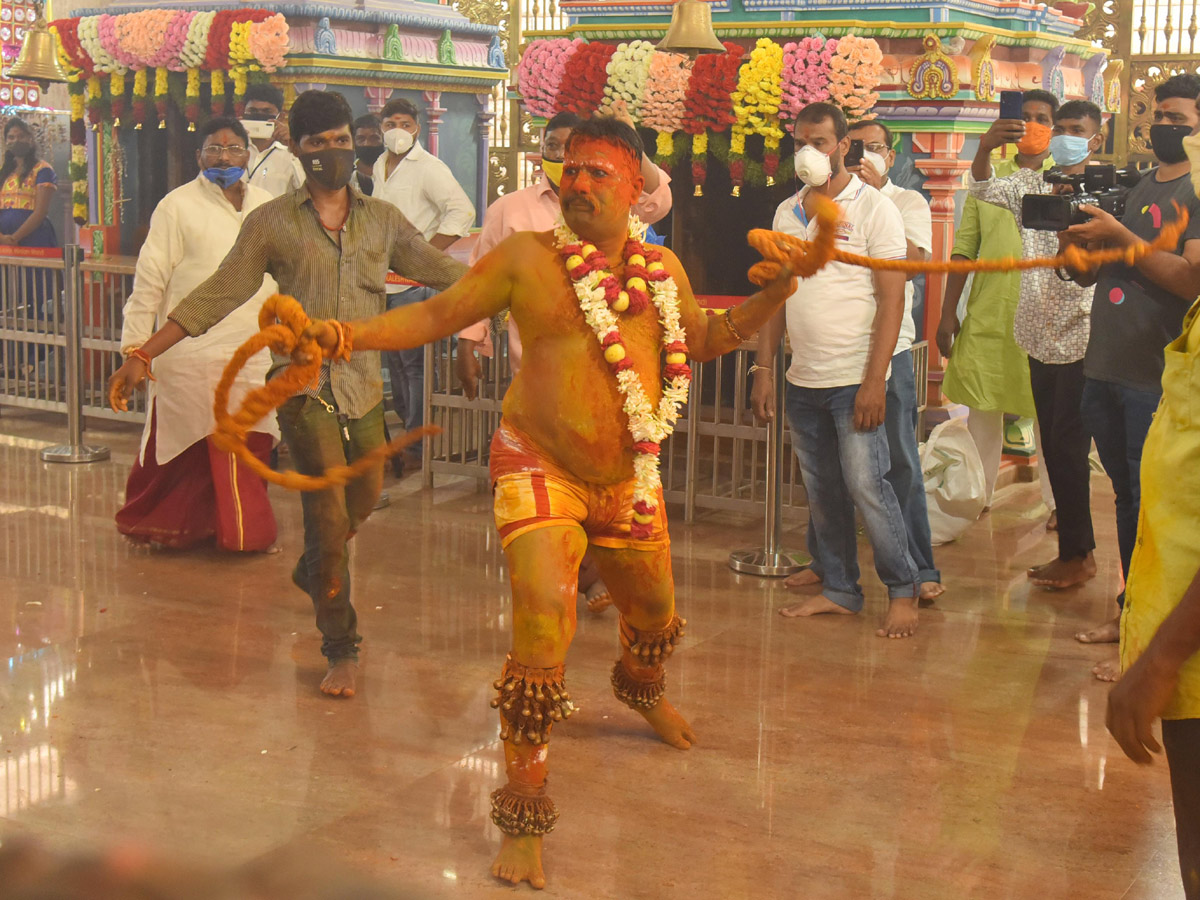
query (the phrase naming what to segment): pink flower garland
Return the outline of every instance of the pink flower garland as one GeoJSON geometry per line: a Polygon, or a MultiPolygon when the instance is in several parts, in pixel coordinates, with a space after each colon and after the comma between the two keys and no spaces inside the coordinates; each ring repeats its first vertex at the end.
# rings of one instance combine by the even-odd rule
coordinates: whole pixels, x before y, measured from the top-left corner
{"type": "Polygon", "coordinates": [[[800,109],[812,102],[829,101],[829,67],[838,45],[837,39],[826,40],[820,37],[806,37],[784,45],[784,56],[780,118],[786,120],[793,120],[800,109]]]}
{"type": "Polygon", "coordinates": [[[129,68],[134,61],[132,57],[121,49],[118,27],[118,20],[125,17],[105,14],[99,16],[98,27],[98,34],[100,44],[116,63],[117,67],[123,70],[129,68]]]}
{"type": "Polygon", "coordinates": [[[289,47],[289,30],[285,17],[281,14],[275,14],[261,22],[251,23],[247,41],[250,50],[263,70],[271,72],[283,66],[289,47]]]}
{"type": "Polygon", "coordinates": [[[569,59],[585,42],[580,39],[557,38],[532,42],[525,50],[517,68],[519,90],[529,112],[534,115],[549,118],[558,112],[558,97],[569,59]]]}
{"type": "Polygon", "coordinates": [[[116,17],[115,30],[119,43],[119,49],[132,68],[138,69],[160,65],[156,60],[164,48],[164,37],[177,13],[171,10],[149,10],[136,14],[129,14],[116,17]]]}
{"type": "Polygon", "coordinates": [[[830,98],[842,108],[850,122],[873,118],[874,114],[869,111],[878,103],[879,96],[876,90],[882,79],[882,52],[875,39],[863,38],[850,34],[839,40],[836,53],[830,62],[830,98]]]}
{"type": "Polygon", "coordinates": [[[684,103],[692,71],[691,67],[685,67],[686,57],[678,54],[656,52],[651,59],[641,111],[642,125],[661,133],[670,134],[683,129],[684,103]]]}

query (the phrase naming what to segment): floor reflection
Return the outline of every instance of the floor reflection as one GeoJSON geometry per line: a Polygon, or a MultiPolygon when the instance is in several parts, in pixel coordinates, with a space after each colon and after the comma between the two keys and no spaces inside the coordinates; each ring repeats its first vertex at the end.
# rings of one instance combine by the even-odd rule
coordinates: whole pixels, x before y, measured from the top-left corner
{"type": "MultiPolygon", "coordinates": [[[[950,592],[924,613],[918,639],[888,643],[873,636],[885,596],[870,576],[866,616],[800,623],[777,616],[786,594],[778,583],[733,574],[724,563],[728,548],[757,540],[759,523],[716,516],[673,531],[678,594],[690,633],[670,665],[670,695],[696,726],[702,743],[685,755],[648,740],[642,723],[612,699],[607,674],[617,651],[615,617],[582,613],[567,673],[580,712],[551,744],[552,790],[563,816],[546,849],[553,893],[571,897],[1169,898],[1179,898],[1165,770],[1138,771],[1119,754],[1103,728],[1105,688],[1089,678],[1089,667],[1112,649],[1076,645],[1072,633],[1106,614],[1119,586],[1111,498],[1098,480],[1094,486],[1101,575],[1084,589],[1054,594],[1030,589],[1023,571],[1054,554],[1035,485],[1010,488],[962,540],[937,554],[950,592]]],[[[303,847],[427,896],[509,896],[485,876],[497,843],[487,798],[502,776],[491,688],[509,644],[510,601],[487,498],[456,481],[425,494],[414,481],[388,483],[392,501],[353,542],[353,575],[365,649],[362,691],[352,702],[330,701],[315,692],[323,670],[309,605],[286,577],[300,547],[298,498],[274,491],[283,552],[258,556],[157,553],[122,542],[111,524],[138,433],[108,430],[88,438],[113,446],[114,463],[79,467],[43,465],[36,452],[60,421],[6,410],[0,425],[0,792],[8,830],[63,842],[132,839],[207,862],[268,861],[303,847]]]]}

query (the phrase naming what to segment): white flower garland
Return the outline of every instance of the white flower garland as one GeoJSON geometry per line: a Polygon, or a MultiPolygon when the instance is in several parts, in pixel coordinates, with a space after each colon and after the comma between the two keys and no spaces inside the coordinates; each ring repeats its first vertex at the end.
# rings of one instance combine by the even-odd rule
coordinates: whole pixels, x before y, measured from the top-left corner
{"type": "Polygon", "coordinates": [[[672,433],[682,406],[688,399],[691,377],[687,364],[686,333],[681,324],[678,287],[661,262],[659,253],[640,244],[646,227],[631,215],[626,258],[626,291],[614,292],[614,278],[603,255],[592,245],[583,241],[561,222],[555,229],[557,249],[566,252],[568,272],[587,324],[595,333],[614,372],[635,445],[634,466],[634,534],[648,535],[656,513],[661,481],[658,453],[660,444],[672,433]],[[618,312],[630,307],[630,293],[648,292],[663,329],[662,343],[667,353],[662,396],[655,410],[636,370],[628,363],[619,325],[618,312]]]}

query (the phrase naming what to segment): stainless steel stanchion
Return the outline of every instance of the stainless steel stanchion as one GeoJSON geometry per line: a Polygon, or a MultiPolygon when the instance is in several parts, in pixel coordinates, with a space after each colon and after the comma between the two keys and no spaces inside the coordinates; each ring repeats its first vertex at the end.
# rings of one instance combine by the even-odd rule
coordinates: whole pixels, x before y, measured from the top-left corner
{"type": "Polygon", "coordinates": [[[766,452],[767,487],[765,501],[764,547],[759,549],[733,551],[729,558],[729,566],[739,573],[773,577],[789,576],[803,569],[810,562],[805,554],[781,549],[782,521],[783,448],[784,428],[784,356],[782,342],[776,353],[773,374],[775,394],[775,414],[768,426],[768,438],[766,452]]]}
{"type": "Polygon", "coordinates": [[[81,277],[79,267],[83,257],[82,249],[77,244],[64,247],[63,296],[65,307],[65,357],[68,424],[68,443],[43,449],[40,454],[42,461],[60,463],[89,463],[110,459],[110,448],[83,444],[82,375],[82,299],[80,295],[81,277]]]}

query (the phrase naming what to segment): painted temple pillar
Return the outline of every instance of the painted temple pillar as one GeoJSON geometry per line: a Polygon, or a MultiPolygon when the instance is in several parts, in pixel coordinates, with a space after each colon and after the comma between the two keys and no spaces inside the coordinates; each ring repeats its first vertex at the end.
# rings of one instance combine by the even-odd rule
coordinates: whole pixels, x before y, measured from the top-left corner
{"type": "Polygon", "coordinates": [[[441,91],[424,91],[422,95],[425,102],[428,130],[426,136],[426,149],[436,157],[440,156],[439,151],[439,132],[443,115],[448,111],[440,105],[441,91]]]}
{"type": "MultiPolygon", "coordinates": [[[[476,185],[477,197],[488,198],[489,179],[490,135],[495,114],[491,109],[491,94],[482,93],[474,95],[479,108],[476,121],[477,147],[477,162],[476,185]]],[[[476,203],[476,225],[481,227],[485,206],[485,202],[476,203]]]]}
{"type": "MultiPolygon", "coordinates": [[[[936,260],[949,260],[955,237],[956,197],[963,184],[964,173],[970,168],[971,161],[961,157],[966,135],[962,133],[912,133],[913,151],[926,154],[928,158],[917,158],[913,164],[926,178],[923,188],[929,196],[932,221],[932,258],[936,260]]],[[[931,361],[936,351],[936,333],[940,319],[946,277],[945,273],[931,273],[926,276],[926,286],[924,336],[931,349],[931,361]]]]}

